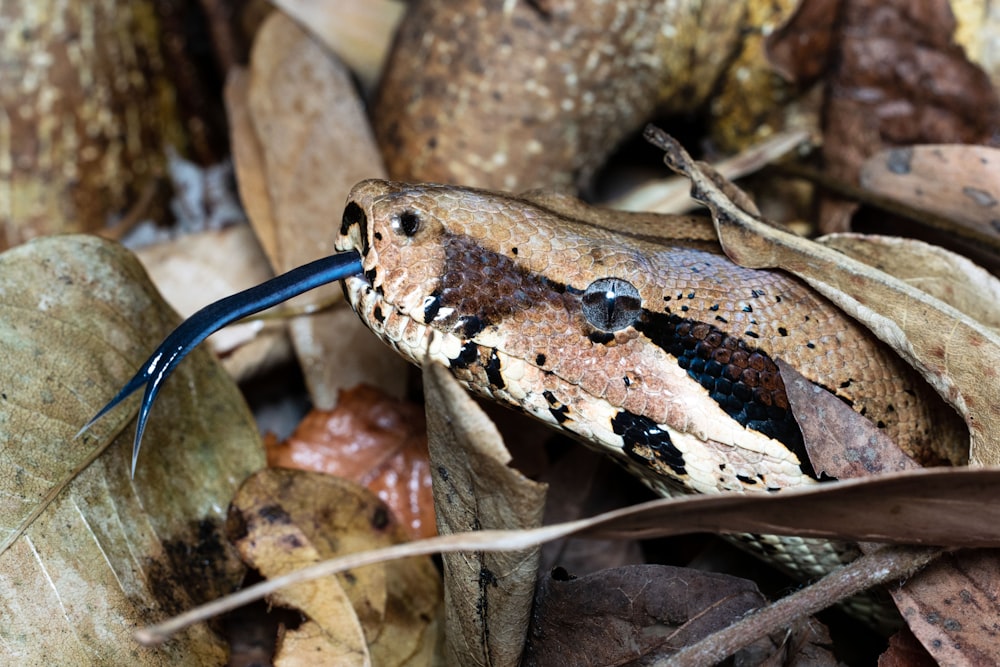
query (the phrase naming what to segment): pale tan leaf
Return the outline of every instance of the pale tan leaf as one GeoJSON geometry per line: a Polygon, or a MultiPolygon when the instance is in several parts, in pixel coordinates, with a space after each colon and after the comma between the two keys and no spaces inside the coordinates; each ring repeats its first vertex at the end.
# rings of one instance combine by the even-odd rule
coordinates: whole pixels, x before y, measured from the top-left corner
{"type": "MultiPolygon", "coordinates": [[[[265,281],[273,276],[252,230],[247,225],[236,225],[220,230],[187,235],[138,250],[137,255],[154,284],[168,302],[184,319],[208,304],[265,281]],[[220,257],[226,258],[226,262],[219,262],[220,257]]],[[[223,358],[223,365],[238,382],[261,370],[290,358],[291,350],[281,326],[258,321],[230,326],[210,336],[207,341],[214,353],[223,358]]]]}
{"type": "MultiPolygon", "coordinates": [[[[689,182],[681,176],[649,182],[612,201],[603,203],[606,207],[629,211],[668,213],[681,213],[692,210],[699,205],[691,199],[689,182]]],[[[809,133],[801,130],[779,133],[747,148],[735,156],[725,159],[714,165],[719,174],[726,178],[734,180],[755,172],[785,157],[790,153],[809,141],[809,133]]]]}
{"type": "Polygon", "coordinates": [[[340,0],[334,3],[321,3],[304,0],[274,0],[274,4],[285,12],[341,58],[357,76],[366,90],[374,88],[388,52],[395,29],[405,10],[405,4],[398,0],[340,0]]]}
{"type": "MultiPolygon", "coordinates": [[[[276,11],[260,29],[253,48],[246,102],[260,154],[256,161],[263,166],[263,177],[255,170],[251,172],[253,189],[266,183],[269,207],[258,201],[259,209],[269,210],[275,229],[276,253],[269,258],[277,273],[286,271],[334,252],[333,243],[347,193],[356,182],[371,177],[384,177],[384,170],[362,107],[345,67],[286,16],[276,11]]],[[[388,353],[351,311],[341,309],[291,321],[289,328],[314,405],[321,409],[332,409],[339,390],[365,381],[399,397],[405,384],[405,362],[388,353]]],[[[300,298],[299,303],[332,303],[343,298],[338,285],[329,285],[300,298]]],[[[236,151],[254,152],[254,141],[236,151]]],[[[244,179],[238,159],[238,178],[244,179]]],[[[242,162],[253,167],[253,157],[242,162]]]]}
{"type": "Polygon", "coordinates": [[[195,351],[166,384],[154,409],[134,481],[130,476],[133,410],[118,408],[76,440],[74,435],[120,387],[179,320],[149,283],[137,260],[120,246],[91,237],[63,236],[33,242],[0,255],[0,339],[5,361],[0,367],[0,473],[4,490],[0,513],[3,541],[0,553],[0,622],[5,634],[2,650],[5,664],[103,664],[225,663],[226,649],[206,627],[196,627],[168,646],[138,650],[131,629],[233,589],[244,571],[221,535],[225,507],[239,482],[264,462],[254,422],[235,385],[206,351],[195,351]]]}
{"type": "MultiPolygon", "coordinates": [[[[336,577],[300,584],[281,591],[271,602],[297,608],[313,622],[290,634],[294,639],[284,644],[280,662],[303,665],[316,651],[339,664],[405,665],[415,667],[432,664],[439,650],[441,599],[439,575],[428,558],[415,558],[355,569],[336,577]]],[[[243,557],[266,577],[272,578],[335,556],[374,549],[403,541],[406,535],[387,507],[372,493],[352,482],[325,474],[269,468],[253,476],[242,486],[233,503],[231,521],[240,528],[235,538],[243,557]]]]}
{"type": "MultiPolygon", "coordinates": [[[[474,530],[527,528],[539,526],[543,515],[546,486],[531,481],[509,466],[510,457],[494,425],[447,371],[436,363],[425,367],[424,388],[427,408],[428,440],[432,463],[435,504],[439,533],[443,535],[474,530]]],[[[444,556],[448,659],[451,664],[517,665],[528,625],[537,573],[538,548],[510,553],[476,553],[444,556]]]]}
{"type": "Polygon", "coordinates": [[[250,113],[248,100],[250,81],[250,75],[246,68],[235,68],[229,73],[224,91],[225,103],[238,190],[249,220],[266,255],[271,259],[279,257],[279,244],[276,225],[269,196],[263,153],[250,113]]]}
{"type": "Polygon", "coordinates": [[[995,329],[1000,328],[1000,281],[992,274],[963,256],[937,246],[913,239],[895,237],[851,234],[837,234],[820,237],[817,241],[855,259],[887,273],[928,294],[952,306],[985,326],[995,329]]]}
{"type": "Polygon", "coordinates": [[[1000,432],[1000,413],[993,408],[1000,402],[1000,336],[954,308],[893,277],[823,246],[769,226],[735,206],[674,140],[658,130],[651,129],[646,134],[666,151],[665,160],[670,167],[688,176],[693,182],[693,195],[711,208],[725,252],[737,263],[754,268],[781,268],[795,274],[871,330],[918,370],[924,377],[965,419],[971,434],[970,461],[982,464],[1000,464],[1000,441],[991,435],[1000,432]]]}

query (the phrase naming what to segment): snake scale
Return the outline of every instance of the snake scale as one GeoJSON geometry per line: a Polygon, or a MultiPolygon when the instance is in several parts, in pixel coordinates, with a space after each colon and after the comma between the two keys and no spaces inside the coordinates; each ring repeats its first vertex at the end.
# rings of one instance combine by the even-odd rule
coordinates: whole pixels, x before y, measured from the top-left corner
{"type": "MultiPolygon", "coordinates": [[[[144,423],[159,386],[183,356],[213,330],[326,282],[342,280],[347,298],[364,323],[392,348],[414,363],[442,362],[469,390],[532,415],[616,459],[657,493],[772,492],[820,481],[808,458],[775,361],[779,357],[876,424],[921,464],[961,463],[963,454],[948,447],[963,442],[964,425],[916,373],[870,333],[800,281],[782,272],[741,269],[722,254],[709,221],[686,217],[611,212],[552,194],[511,195],[444,185],[414,185],[372,180],[356,184],[348,198],[333,255],[206,307],[175,330],[94,421],[131,393],[145,386],[133,454],[137,457],[144,423]]],[[[845,545],[816,540],[755,536],[756,547],[805,578],[820,576],[857,554],[845,545]]]]}

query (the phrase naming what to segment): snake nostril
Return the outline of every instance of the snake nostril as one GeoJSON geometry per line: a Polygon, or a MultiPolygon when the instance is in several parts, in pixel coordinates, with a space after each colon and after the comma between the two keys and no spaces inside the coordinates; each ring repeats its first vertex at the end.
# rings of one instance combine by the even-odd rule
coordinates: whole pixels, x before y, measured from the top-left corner
{"type": "Polygon", "coordinates": [[[343,237],[347,235],[350,227],[356,224],[361,225],[363,229],[367,222],[367,219],[364,211],[355,201],[350,201],[346,206],[343,215],[340,233],[343,237]]]}

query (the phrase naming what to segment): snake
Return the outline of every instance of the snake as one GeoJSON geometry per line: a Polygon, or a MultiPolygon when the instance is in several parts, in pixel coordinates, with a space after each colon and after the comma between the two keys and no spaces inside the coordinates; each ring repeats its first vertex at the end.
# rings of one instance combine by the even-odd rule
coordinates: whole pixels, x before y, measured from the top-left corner
{"type": "MultiPolygon", "coordinates": [[[[133,392],[145,387],[133,448],[133,473],[148,412],[162,383],[184,356],[216,329],[317,286],[339,280],[349,303],[372,333],[415,364],[441,363],[471,392],[519,410],[612,457],[661,496],[689,493],[768,493],[820,483],[822,477],[811,465],[776,360],[781,358],[817,386],[839,398],[890,436],[904,451],[924,465],[963,463],[963,453],[948,445],[963,441],[964,423],[913,370],[868,331],[798,279],[779,270],[755,270],[737,266],[721,251],[709,220],[700,217],[626,213],[593,207],[571,197],[540,192],[517,195],[445,185],[368,180],[357,184],[349,194],[335,242],[336,253],[210,305],[181,324],[86,428],[133,392]]],[[[810,538],[752,536],[757,549],[801,578],[819,577],[858,555],[849,545],[810,538]]]]}

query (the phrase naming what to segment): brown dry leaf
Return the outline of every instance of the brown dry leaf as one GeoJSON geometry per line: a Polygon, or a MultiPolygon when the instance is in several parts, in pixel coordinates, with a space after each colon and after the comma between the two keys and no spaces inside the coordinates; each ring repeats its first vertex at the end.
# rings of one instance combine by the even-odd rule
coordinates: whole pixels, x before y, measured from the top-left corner
{"type": "MultiPolygon", "coordinates": [[[[249,587],[237,595],[199,607],[173,620],[136,632],[142,642],[155,643],[188,626],[270,594],[291,585],[354,568],[422,554],[443,553],[520,552],[566,536],[642,539],[695,532],[784,534],[845,540],[948,545],[955,547],[1000,547],[1000,469],[923,469],[859,480],[850,480],[773,494],[720,494],[661,499],[577,521],[531,529],[499,530],[476,530],[459,534],[442,534],[437,537],[326,561],[286,576],[249,587]]],[[[926,561],[926,548],[895,547],[879,558],[885,562],[907,561],[915,565],[926,561]]],[[[488,603],[474,613],[495,612],[488,603]]],[[[483,499],[486,504],[495,504],[497,499],[487,494],[483,499]]],[[[492,576],[482,582],[489,593],[492,576]]],[[[455,495],[444,496],[444,504],[455,500],[455,495]]],[[[836,585],[851,587],[851,580],[836,585]]]]}
{"type": "Polygon", "coordinates": [[[890,588],[890,593],[911,630],[933,657],[941,664],[995,665],[1000,663],[1000,549],[983,549],[947,554],[904,584],[900,589],[890,588]]]}
{"type": "MultiPolygon", "coordinates": [[[[439,658],[441,639],[441,593],[439,576],[432,562],[424,556],[346,571],[335,578],[317,580],[284,589],[272,601],[295,608],[308,615],[309,623],[285,633],[275,664],[321,664],[432,665],[439,658]]],[[[346,480],[322,474],[268,468],[249,478],[234,499],[230,516],[231,533],[243,558],[269,579],[338,555],[356,553],[402,542],[406,536],[387,507],[366,489],[346,480]]]]}
{"type": "Polygon", "coordinates": [[[917,468],[918,464],[905,454],[901,448],[873,424],[828,390],[813,383],[800,374],[792,365],[778,358],[777,362],[795,419],[802,431],[805,446],[811,463],[818,474],[824,473],[838,479],[862,477],[917,468]]]}
{"type": "MultiPolygon", "coordinates": [[[[828,74],[824,155],[830,177],[854,184],[865,159],[884,147],[929,143],[986,143],[1000,126],[1000,103],[985,73],[966,59],[962,48],[953,42],[955,23],[948,0],[845,0],[840,16],[840,30],[836,40],[835,69],[828,74]]],[[[832,201],[822,210],[820,225],[824,231],[847,231],[854,204],[832,201]]]]}
{"type": "Polygon", "coordinates": [[[291,436],[283,442],[267,443],[269,466],[316,471],[349,479],[368,488],[390,507],[411,540],[433,536],[436,532],[424,412],[419,406],[390,397],[373,388],[362,385],[356,388],[342,391],[333,411],[312,411],[305,417],[291,436]]]}
{"type": "MultiPolygon", "coordinates": [[[[637,480],[633,478],[621,483],[616,483],[629,474],[608,458],[589,448],[572,447],[547,469],[540,480],[549,485],[543,522],[548,525],[587,517],[634,502],[627,492],[637,480]]],[[[548,543],[542,548],[539,566],[541,572],[548,572],[557,565],[577,577],[605,569],[646,562],[640,543],[632,540],[600,541],[569,539],[548,543]]]]}
{"type": "MultiPolygon", "coordinates": [[[[247,211],[258,233],[276,271],[280,273],[334,252],[333,241],[347,192],[358,180],[385,175],[363,111],[347,70],[289,18],[275,11],[258,32],[252,55],[248,81],[236,77],[226,91],[230,117],[235,119],[233,140],[240,191],[248,190],[253,207],[247,211]]],[[[404,361],[386,351],[347,308],[291,321],[290,330],[313,402],[320,410],[333,408],[338,390],[367,381],[397,396],[402,394],[406,376],[404,361]]],[[[341,288],[330,284],[303,298],[309,303],[328,303],[341,299],[341,288]]]]}
{"type": "Polygon", "coordinates": [[[879,658],[878,667],[937,667],[938,663],[930,656],[924,648],[908,629],[904,628],[889,638],[889,646],[879,658]]]}
{"type": "Polygon", "coordinates": [[[931,212],[953,221],[964,228],[972,231],[974,236],[983,237],[995,247],[1000,243],[1000,179],[997,175],[997,167],[1000,163],[1000,149],[971,145],[925,145],[890,149],[875,154],[861,165],[859,178],[862,186],[874,192],[902,202],[918,210],[931,212]]]}
{"type": "Polygon", "coordinates": [[[130,478],[133,409],[119,408],[75,440],[73,435],[111,397],[179,320],[154,290],[136,259],[118,245],[86,236],[61,236],[29,243],[0,255],[0,333],[5,362],[0,367],[0,474],[5,500],[0,511],[3,539],[0,549],[0,625],[4,630],[4,664],[224,664],[227,649],[205,626],[193,628],[174,642],[157,648],[138,648],[131,634],[133,629],[232,590],[242,577],[243,568],[222,536],[223,511],[240,481],[264,463],[256,427],[238,389],[206,351],[195,351],[167,382],[155,406],[134,480],[130,478]]]}
{"type": "Polygon", "coordinates": [[[305,29],[309,31],[329,49],[338,55],[359,79],[365,91],[371,90],[376,84],[391,43],[391,39],[406,7],[400,0],[341,0],[335,3],[317,3],[304,0],[275,0],[274,4],[294,19],[305,29]]]}
{"type": "Polygon", "coordinates": [[[997,374],[1000,367],[1000,336],[956,309],[893,277],[823,246],[766,225],[732,204],[704,171],[708,167],[696,165],[673,139],[655,128],[646,135],[666,151],[665,162],[673,169],[692,178],[694,196],[707,205],[712,212],[726,253],[737,263],[754,268],[781,268],[796,275],[871,330],[918,370],[927,380],[965,419],[971,434],[970,461],[980,464],[1000,464],[1000,444],[991,434],[1000,432],[1000,415],[993,407],[1000,404],[1000,382],[997,374]]]}
{"type": "Polygon", "coordinates": [[[784,24],[766,37],[765,46],[767,58],[776,71],[788,80],[807,84],[820,77],[827,70],[836,33],[838,15],[843,0],[803,0],[784,24]]]}
{"type": "Polygon", "coordinates": [[[701,110],[725,81],[733,91],[717,109],[720,136],[730,127],[746,128],[757,138],[778,130],[768,112],[780,102],[782,84],[769,70],[758,39],[790,12],[794,2],[664,2],[653,0],[613,3],[599,1],[489,2],[473,13],[463,1],[419,0],[409,4],[385,68],[374,110],[376,133],[391,176],[397,180],[446,182],[511,191],[539,188],[566,190],[587,186],[608,155],[655,113],[680,114],[701,110]]]}
{"type": "Polygon", "coordinates": [[[666,657],[676,650],[729,625],[749,611],[765,604],[766,600],[752,581],[727,575],[660,565],[637,565],[606,570],[580,578],[565,578],[558,575],[542,577],[536,596],[532,625],[522,664],[528,666],[566,664],[620,665],[666,657]]]}
{"type": "MultiPolygon", "coordinates": [[[[438,530],[443,535],[476,530],[533,528],[541,524],[546,486],[531,481],[509,466],[510,456],[493,424],[444,367],[430,363],[424,370],[424,385],[438,530]]],[[[538,548],[506,553],[469,553],[444,556],[447,653],[448,663],[465,665],[482,664],[501,666],[518,664],[528,624],[537,574],[538,548]]]]}
{"type": "MultiPolygon", "coordinates": [[[[236,225],[220,230],[187,235],[138,250],[137,255],[155,285],[169,303],[185,318],[210,303],[263,282],[273,276],[251,229],[245,225],[236,225]],[[227,258],[220,264],[219,257],[227,258]]],[[[234,324],[210,336],[207,341],[214,353],[223,358],[223,366],[238,381],[289,358],[291,351],[283,331],[273,326],[267,328],[261,320],[249,323],[234,324]]]]}

